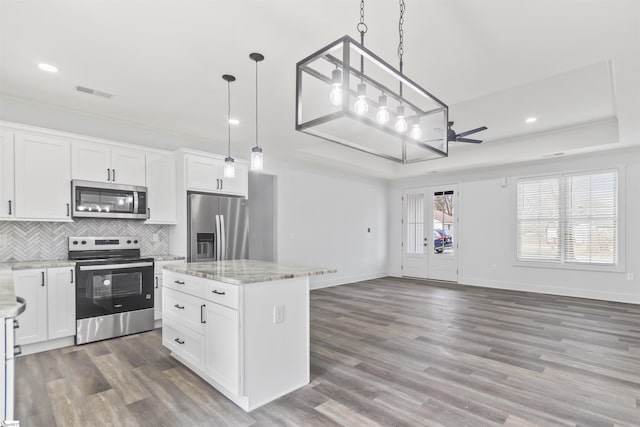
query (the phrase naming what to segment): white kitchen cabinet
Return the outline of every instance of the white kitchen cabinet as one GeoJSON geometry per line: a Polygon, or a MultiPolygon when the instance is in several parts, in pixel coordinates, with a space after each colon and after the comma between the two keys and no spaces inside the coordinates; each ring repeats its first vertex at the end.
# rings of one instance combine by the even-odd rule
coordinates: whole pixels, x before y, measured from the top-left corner
{"type": "Polygon", "coordinates": [[[54,339],[72,336],[76,335],[75,276],[75,267],[69,267],[51,268],[47,269],[47,297],[48,339],[54,339]]]}
{"type": "Polygon", "coordinates": [[[187,155],[187,190],[236,195],[247,196],[248,192],[248,165],[241,161],[236,161],[236,174],[234,178],[224,178],[223,174],[224,170],[224,158],[220,158],[211,156],[205,156],[187,155]]]}
{"type": "Polygon", "coordinates": [[[70,199],[71,195],[70,184],[71,175],[70,170],[70,143],[60,138],[40,135],[16,132],[15,140],[15,218],[31,220],[70,220],[70,199]]]}
{"type": "Polygon", "coordinates": [[[71,173],[73,179],[144,186],[146,181],[145,172],[145,152],[94,142],[73,141],[71,151],[71,173]]]}
{"type": "Polygon", "coordinates": [[[173,154],[154,153],[146,155],[146,182],[148,190],[148,218],[146,223],[151,224],[175,224],[177,220],[176,195],[176,171],[175,158],[173,154]]]}
{"type": "Polygon", "coordinates": [[[14,186],[14,136],[13,132],[5,131],[0,131],[0,215],[0,219],[14,218],[15,209],[14,186]]]}
{"type": "Polygon", "coordinates": [[[162,319],[162,274],[155,274],[154,277],[154,320],[158,320],[162,319]]]}
{"type": "Polygon", "coordinates": [[[204,370],[206,374],[233,394],[239,394],[240,371],[239,366],[239,339],[240,335],[238,311],[215,303],[207,303],[204,308],[205,312],[205,363],[204,370]]]}
{"type": "Polygon", "coordinates": [[[13,278],[16,294],[16,296],[26,299],[26,310],[20,315],[19,320],[20,327],[16,331],[16,344],[23,345],[46,341],[47,339],[47,296],[46,269],[34,269],[30,270],[19,270],[13,272],[13,278]]]}

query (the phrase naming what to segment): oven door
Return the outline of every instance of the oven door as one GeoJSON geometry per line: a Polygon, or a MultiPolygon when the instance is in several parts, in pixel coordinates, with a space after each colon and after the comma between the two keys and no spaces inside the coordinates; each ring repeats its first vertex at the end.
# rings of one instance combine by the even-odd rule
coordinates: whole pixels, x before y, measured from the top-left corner
{"type": "Polygon", "coordinates": [[[153,261],[143,260],[122,261],[106,260],[98,263],[94,262],[80,263],[76,264],[76,319],[82,319],[124,312],[152,308],[154,304],[154,291],[153,282],[154,272],[153,261]]]}

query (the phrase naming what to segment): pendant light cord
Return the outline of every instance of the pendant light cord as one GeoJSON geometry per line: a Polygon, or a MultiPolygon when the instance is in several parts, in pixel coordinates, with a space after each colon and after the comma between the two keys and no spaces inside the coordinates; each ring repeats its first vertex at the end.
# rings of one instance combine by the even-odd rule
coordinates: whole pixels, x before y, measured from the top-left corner
{"type": "Polygon", "coordinates": [[[258,115],[258,62],[256,59],[255,64],[256,68],[255,83],[256,88],[255,95],[255,103],[256,107],[255,116],[256,117],[255,122],[255,146],[258,147],[258,115]]]}
{"type": "Polygon", "coordinates": [[[230,118],[231,120],[230,114],[231,104],[230,99],[230,81],[228,81],[228,132],[228,157],[231,157],[230,151],[231,139],[231,127],[230,118]]]}
{"type": "MultiPolygon", "coordinates": [[[[403,26],[404,22],[405,2],[404,0],[399,0],[400,9],[400,13],[398,25],[399,33],[399,42],[397,52],[399,60],[399,68],[400,74],[403,74],[403,66],[404,44],[403,46],[404,33],[403,26]]],[[[400,83],[400,98],[403,94],[403,86],[401,81],[400,83]]]]}

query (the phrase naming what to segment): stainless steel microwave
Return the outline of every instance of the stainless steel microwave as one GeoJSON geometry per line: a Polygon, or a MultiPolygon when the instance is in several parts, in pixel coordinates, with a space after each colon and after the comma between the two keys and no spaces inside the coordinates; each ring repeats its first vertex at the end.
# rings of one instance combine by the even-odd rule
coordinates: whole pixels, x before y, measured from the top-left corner
{"type": "Polygon", "coordinates": [[[127,219],[147,219],[148,213],[147,188],[142,186],[137,186],[76,180],[72,180],[72,218],[104,218],[127,219]]]}

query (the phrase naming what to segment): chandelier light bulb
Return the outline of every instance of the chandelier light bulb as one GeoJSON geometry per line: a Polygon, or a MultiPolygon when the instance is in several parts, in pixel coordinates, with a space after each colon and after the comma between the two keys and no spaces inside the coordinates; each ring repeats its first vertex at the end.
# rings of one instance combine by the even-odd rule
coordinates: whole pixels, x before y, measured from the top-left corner
{"type": "Polygon", "coordinates": [[[231,157],[226,157],[225,160],[224,172],[223,173],[224,178],[235,178],[235,162],[233,158],[231,157]]]}
{"type": "Polygon", "coordinates": [[[343,95],[341,77],[341,70],[335,69],[332,73],[332,88],[330,92],[329,97],[331,104],[335,106],[340,106],[343,102],[343,95]]]}
{"type": "Polygon", "coordinates": [[[363,115],[368,112],[368,104],[366,100],[366,86],[363,82],[357,86],[357,100],[354,105],[354,110],[356,114],[363,115]]]}
{"type": "Polygon", "coordinates": [[[404,133],[408,129],[408,125],[404,115],[404,106],[399,106],[397,111],[397,115],[396,120],[394,127],[396,131],[400,133],[404,133]]]}
{"type": "Polygon", "coordinates": [[[389,122],[390,118],[390,116],[389,112],[387,108],[387,100],[386,95],[381,95],[379,98],[379,108],[376,117],[377,122],[382,125],[383,125],[389,122]]]}
{"type": "Polygon", "coordinates": [[[410,133],[410,137],[414,139],[415,140],[419,140],[423,137],[423,132],[418,123],[414,123],[412,126],[410,133]]]}

